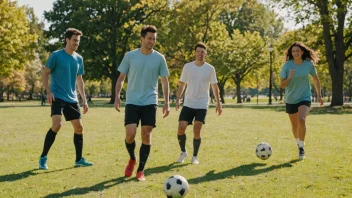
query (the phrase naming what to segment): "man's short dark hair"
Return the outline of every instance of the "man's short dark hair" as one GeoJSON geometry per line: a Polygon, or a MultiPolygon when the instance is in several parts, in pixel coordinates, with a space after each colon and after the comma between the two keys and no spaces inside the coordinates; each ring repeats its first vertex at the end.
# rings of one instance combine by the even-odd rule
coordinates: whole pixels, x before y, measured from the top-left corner
{"type": "Polygon", "coordinates": [[[153,25],[144,25],[142,28],[141,33],[141,37],[145,38],[145,36],[146,36],[148,32],[155,33],[157,33],[157,28],[153,25]]]}
{"type": "Polygon", "coordinates": [[[202,48],[206,50],[207,48],[205,44],[201,42],[198,42],[194,47],[195,52],[198,47],[202,48]]]}
{"type": "Polygon", "coordinates": [[[83,33],[77,29],[73,28],[68,28],[66,31],[64,37],[65,35],[64,42],[65,46],[66,44],[66,38],[70,39],[69,40],[71,39],[73,35],[77,35],[78,37],[78,35],[83,36],[83,33]]]}

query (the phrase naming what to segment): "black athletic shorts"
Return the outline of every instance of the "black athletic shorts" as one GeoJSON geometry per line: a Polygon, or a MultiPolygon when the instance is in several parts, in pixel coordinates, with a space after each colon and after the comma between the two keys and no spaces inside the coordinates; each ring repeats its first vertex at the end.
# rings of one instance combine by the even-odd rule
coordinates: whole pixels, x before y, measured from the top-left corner
{"type": "Polygon", "coordinates": [[[207,112],[207,109],[195,109],[185,106],[183,106],[179,117],[179,121],[188,121],[188,124],[191,125],[192,125],[193,121],[199,121],[205,124],[205,120],[207,112]]]}
{"type": "Polygon", "coordinates": [[[139,124],[140,119],[141,121],[141,126],[145,126],[144,125],[156,127],[156,117],[157,105],[155,104],[148,105],[144,106],[140,106],[131,104],[127,104],[125,107],[125,126],[129,124],[137,124],[137,128],[139,124]]]}
{"type": "Polygon", "coordinates": [[[302,101],[296,104],[290,104],[286,103],[286,113],[291,114],[297,113],[298,112],[298,108],[303,105],[305,105],[309,107],[311,106],[311,101],[302,101]]]}
{"type": "Polygon", "coordinates": [[[72,121],[70,120],[80,119],[81,117],[80,109],[78,103],[70,103],[60,99],[56,98],[55,97],[55,101],[52,102],[51,109],[51,116],[56,115],[60,115],[64,114],[66,121],[72,121]]]}

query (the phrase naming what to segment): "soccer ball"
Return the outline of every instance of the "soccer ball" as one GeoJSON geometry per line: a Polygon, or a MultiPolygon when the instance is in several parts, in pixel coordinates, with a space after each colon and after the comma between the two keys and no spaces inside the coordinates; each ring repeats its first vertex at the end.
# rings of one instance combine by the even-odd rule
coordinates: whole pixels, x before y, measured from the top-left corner
{"type": "Polygon", "coordinates": [[[263,142],[259,144],[258,144],[256,148],[256,153],[257,157],[263,160],[265,160],[269,158],[272,154],[272,150],[271,146],[267,143],[263,142]]]}
{"type": "Polygon", "coordinates": [[[183,197],[185,197],[189,190],[189,185],[186,179],[183,177],[179,175],[174,175],[168,178],[167,178],[164,184],[164,191],[168,198],[183,197]]]}

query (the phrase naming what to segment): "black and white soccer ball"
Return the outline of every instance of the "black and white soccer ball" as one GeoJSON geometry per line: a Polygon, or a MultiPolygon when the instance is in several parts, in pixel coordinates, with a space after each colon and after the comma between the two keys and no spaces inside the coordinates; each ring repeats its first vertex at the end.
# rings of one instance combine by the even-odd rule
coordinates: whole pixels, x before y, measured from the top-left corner
{"type": "Polygon", "coordinates": [[[173,198],[177,197],[178,198],[185,197],[189,190],[189,185],[186,179],[183,177],[179,175],[174,175],[168,178],[167,178],[164,184],[164,191],[168,198],[173,198]]]}
{"type": "Polygon", "coordinates": [[[267,143],[263,142],[259,144],[258,144],[256,148],[256,153],[257,157],[263,160],[265,160],[269,158],[272,154],[272,150],[271,146],[267,143]]]}

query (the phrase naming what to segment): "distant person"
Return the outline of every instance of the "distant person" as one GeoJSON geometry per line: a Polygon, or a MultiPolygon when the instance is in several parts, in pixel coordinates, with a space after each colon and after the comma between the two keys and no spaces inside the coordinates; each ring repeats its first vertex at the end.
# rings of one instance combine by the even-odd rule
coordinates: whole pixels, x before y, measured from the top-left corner
{"type": "Polygon", "coordinates": [[[187,85],[183,107],[179,116],[179,123],[177,136],[181,152],[177,162],[182,163],[188,156],[185,146],[186,144],[186,135],[185,133],[188,125],[192,125],[194,120],[193,132],[194,134],[193,143],[193,155],[191,161],[192,164],[199,164],[198,153],[201,143],[201,131],[203,124],[204,125],[209,103],[209,87],[211,86],[213,94],[216,100],[216,113],[221,116],[222,108],[219,97],[219,89],[217,85],[218,82],[216,76],[215,68],[204,60],[207,54],[205,43],[197,43],[194,48],[195,57],[195,61],[185,64],[179,81],[179,87],[177,93],[176,106],[176,110],[178,110],[180,105],[180,101],[186,85],[187,85]]]}
{"type": "Polygon", "coordinates": [[[45,106],[45,105],[47,98],[45,94],[43,93],[45,92],[41,93],[41,105],[44,106],[45,106]]]}
{"type": "Polygon", "coordinates": [[[136,177],[139,181],[145,181],[144,169],[151,149],[151,136],[153,128],[156,127],[156,116],[158,101],[158,80],[160,76],[164,95],[164,103],[163,110],[164,118],[169,115],[170,108],[169,105],[169,84],[168,79],[169,73],[164,55],[154,50],[153,48],[156,42],[157,28],[151,25],[146,25],[142,27],[141,34],[141,47],[135,50],[126,53],[121,63],[118,68],[120,75],[116,84],[115,108],[119,113],[121,105],[120,93],[127,75],[128,81],[126,96],[125,119],[124,123],[126,132],[125,144],[130,157],[130,158],[125,170],[125,176],[130,177],[133,173],[134,167],[136,163],[135,148],[136,147],[135,138],[139,123],[141,120],[141,130],[142,142],[139,154],[139,165],[137,170],[136,177]]]}
{"type": "Polygon", "coordinates": [[[61,127],[62,119],[62,114],[64,114],[66,121],[70,121],[74,129],[74,137],[73,137],[76,153],[76,157],[74,165],[75,167],[84,166],[90,166],[94,163],[89,162],[84,158],[82,157],[83,143],[83,127],[81,119],[81,115],[76,92],[76,82],[80,95],[84,97],[82,98],[83,114],[88,113],[88,106],[84,91],[84,84],[82,76],[84,73],[84,65],[82,56],[75,52],[79,45],[81,35],[82,37],[82,32],[73,28],[69,28],[65,33],[65,48],[52,53],[43,70],[43,84],[46,90],[48,103],[51,105],[51,109],[52,125],[46,135],[43,150],[39,162],[39,169],[48,169],[47,160],[47,155],[51,146],[54,142],[55,138],[61,127]],[[51,78],[50,88],[49,86],[49,74],[51,78]]]}
{"type": "Polygon", "coordinates": [[[87,102],[94,104],[93,103],[91,95],[87,95],[86,99],[87,97],[87,102]]]}
{"type": "Polygon", "coordinates": [[[285,89],[286,114],[288,112],[292,127],[292,131],[298,145],[299,159],[303,160],[305,156],[304,144],[306,132],[306,118],[310,110],[312,96],[311,92],[311,88],[309,80],[309,76],[310,74],[313,78],[318,100],[321,106],[323,105],[323,100],[321,96],[321,87],[315,65],[318,60],[316,53],[311,49],[300,42],[295,42],[285,52],[286,61],[280,73],[281,82],[280,86],[285,89]]]}

